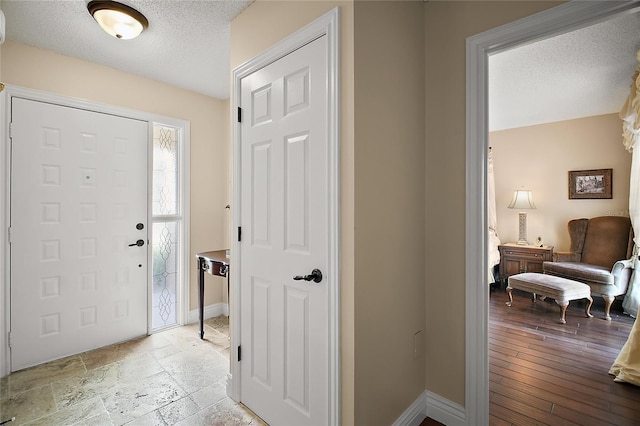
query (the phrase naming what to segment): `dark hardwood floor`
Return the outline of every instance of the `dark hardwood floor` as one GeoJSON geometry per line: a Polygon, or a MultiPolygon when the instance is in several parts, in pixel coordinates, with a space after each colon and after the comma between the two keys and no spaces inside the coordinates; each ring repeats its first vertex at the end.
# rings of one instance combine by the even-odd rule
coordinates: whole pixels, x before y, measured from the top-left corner
{"type": "Polygon", "coordinates": [[[604,304],[601,297],[595,297],[591,312],[594,318],[586,318],[584,313],[585,301],[572,301],[567,311],[565,324],[559,324],[560,313],[558,305],[549,299],[532,303],[530,294],[515,290],[513,307],[506,307],[507,295],[503,289],[496,289],[490,295],[489,335],[490,425],[578,425],[582,426],[627,425],[640,425],[640,387],[625,383],[616,383],[608,371],[626,340],[633,324],[633,318],[623,315],[619,300],[613,305],[611,313],[614,320],[610,322],[603,320],[604,304]]]}

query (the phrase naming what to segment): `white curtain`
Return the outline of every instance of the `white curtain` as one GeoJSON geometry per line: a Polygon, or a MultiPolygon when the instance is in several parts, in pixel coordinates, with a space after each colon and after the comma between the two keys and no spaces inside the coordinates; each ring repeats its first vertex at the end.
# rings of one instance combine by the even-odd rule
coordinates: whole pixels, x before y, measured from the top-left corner
{"type": "MultiPolygon", "coordinates": [[[[640,315],[640,263],[638,259],[638,248],[640,241],[640,143],[640,83],[640,66],[633,76],[629,95],[619,115],[623,122],[623,142],[626,149],[631,152],[632,158],[630,185],[629,208],[630,216],[634,232],[633,270],[629,286],[623,302],[624,311],[630,315],[640,315]]],[[[639,321],[637,317],[630,334],[621,351],[608,372],[616,377],[613,381],[626,382],[640,386],[640,328],[639,321]]],[[[640,62],[640,50],[637,55],[640,62]]]]}
{"type": "MultiPolygon", "coordinates": [[[[623,143],[625,147],[632,154],[632,160],[630,180],[629,211],[634,233],[633,271],[628,290],[623,301],[623,310],[634,317],[640,309],[640,263],[638,259],[638,248],[640,244],[640,145],[637,141],[640,141],[640,66],[633,76],[629,95],[619,115],[623,122],[623,143]]],[[[640,50],[637,58],[640,62],[640,50]]]]}
{"type": "Polygon", "coordinates": [[[495,194],[495,182],[493,166],[493,155],[492,150],[490,147],[489,150],[488,158],[487,191],[488,230],[488,275],[489,283],[495,282],[496,278],[493,275],[493,267],[500,263],[500,256],[498,248],[500,241],[497,232],[497,218],[495,194]]]}

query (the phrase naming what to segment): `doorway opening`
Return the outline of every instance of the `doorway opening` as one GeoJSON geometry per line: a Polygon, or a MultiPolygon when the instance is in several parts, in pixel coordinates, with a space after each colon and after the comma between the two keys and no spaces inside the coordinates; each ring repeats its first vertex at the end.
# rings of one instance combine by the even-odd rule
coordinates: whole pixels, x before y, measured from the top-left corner
{"type": "Polygon", "coordinates": [[[467,172],[466,177],[466,260],[465,264],[466,334],[465,354],[466,364],[465,402],[465,416],[468,421],[482,419],[482,423],[486,423],[489,417],[488,330],[488,306],[489,288],[487,280],[487,217],[486,194],[488,143],[487,116],[488,55],[533,41],[550,37],[606,20],[616,15],[635,11],[640,3],[635,2],[570,2],[467,39],[466,72],[467,79],[466,92],[467,101],[466,128],[467,132],[466,155],[467,172]],[[478,276],[483,277],[482,285],[478,285],[478,276]],[[478,303],[479,299],[488,303],[478,303]],[[479,258],[476,253],[483,253],[479,258]]]}

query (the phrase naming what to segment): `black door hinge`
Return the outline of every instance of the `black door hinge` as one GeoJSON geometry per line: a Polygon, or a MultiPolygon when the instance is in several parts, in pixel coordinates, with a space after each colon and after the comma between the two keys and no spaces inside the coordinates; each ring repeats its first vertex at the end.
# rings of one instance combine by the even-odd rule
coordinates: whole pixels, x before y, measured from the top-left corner
{"type": "Polygon", "coordinates": [[[239,106],[237,109],[237,122],[241,123],[242,121],[242,110],[239,106]]]}
{"type": "Polygon", "coordinates": [[[238,235],[237,235],[239,243],[241,241],[242,231],[241,232],[241,227],[238,227],[238,235]]]}
{"type": "Polygon", "coordinates": [[[241,356],[241,346],[238,346],[238,352],[237,350],[238,356],[238,361],[241,361],[242,357],[241,356]]]}

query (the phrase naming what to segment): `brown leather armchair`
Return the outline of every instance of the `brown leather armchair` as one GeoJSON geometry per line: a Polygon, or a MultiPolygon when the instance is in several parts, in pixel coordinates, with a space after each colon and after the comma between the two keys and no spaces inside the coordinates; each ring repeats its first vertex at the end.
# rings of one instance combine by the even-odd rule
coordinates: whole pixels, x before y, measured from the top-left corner
{"type": "Polygon", "coordinates": [[[568,226],[571,242],[570,252],[554,252],[554,262],[543,262],[543,273],[549,274],[585,283],[589,285],[593,294],[601,295],[605,302],[605,319],[610,320],[610,308],[616,296],[622,295],[626,293],[632,270],[631,258],[633,246],[633,229],[629,218],[618,216],[603,216],[589,219],[583,218],[569,221],[568,226]]]}

